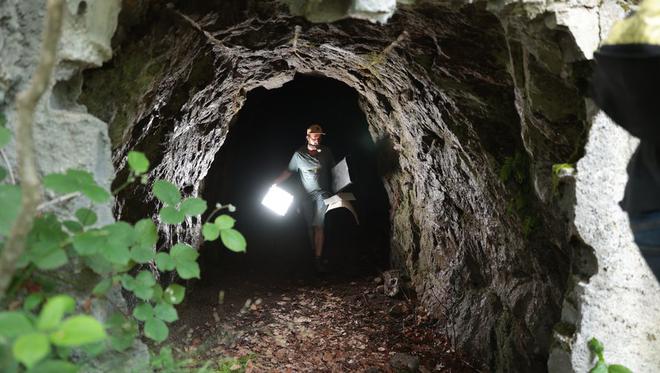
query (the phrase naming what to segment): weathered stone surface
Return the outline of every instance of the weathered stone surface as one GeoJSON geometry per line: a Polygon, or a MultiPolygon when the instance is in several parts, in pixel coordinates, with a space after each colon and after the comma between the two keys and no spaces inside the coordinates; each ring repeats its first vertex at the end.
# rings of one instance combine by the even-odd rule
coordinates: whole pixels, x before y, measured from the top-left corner
{"type": "Polygon", "coordinates": [[[626,226],[627,219],[617,203],[622,197],[626,179],[626,165],[637,144],[625,131],[614,125],[604,114],[600,113],[594,117],[584,158],[579,161],[576,189],[575,222],[577,233],[585,243],[594,249],[597,265],[597,273],[587,279],[575,275],[572,281],[575,285],[566,296],[562,319],[566,332],[558,330],[555,347],[552,351],[548,366],[550,372],[587,372],[593,365],[586,341],[595,336],[605,344],[607,361],[623,364],[635,372],[654,372],[660,364],[660,342],[657,337],[660,333],[660,287],[650,271],[643,262],[626,226]]]}
{"type": "MultiPolygon", "coordinates": [[[[119,64],[124,58],[143,59],[118,53],[117,63],[86,76],[83,101],[106,102],[110,107],[135,106],[134,120],[121,123],[110,120],[110,128],[120,124],[124,141],[115,144],[115,166],[124,174],[123,158],[129,149],[145,150],[155,165],[148,177],[172,180],[191,196],[199,195],[207,172],[249,90],[260,85],[276,87],[293,78],[295,73],[312,73],[336,79],[357,90],[374,139],[389,142],[395,166],[383,173],[391,204],[392,241],[394,262],[408,274],[421,300],[439,315],[445,315],[460,333],[458,345],[493,368],[534,371],[544,370],[553,323],[559,320],[560,301],[567,272],[568,250],[558,216],[548,213],[533,192],[529,168],[535,162],[525,152],[510,63],[526,59],[519,42],[514,54],[499,19],[475,6],[453,9],[428,5],[402,11],[384,27],[354,20],[327,25],[314,25],[286,15],[278,5],[272,5],[269,18],[252,18],[249,13],[217,13],[212,9],[185,8],[194,25],[175,10],[160,10],[161,23],[152,25],[143,39],[122,44],[121,50],[138,52],[140,43],[154,45],[145,52],[165,65],[162,72],[133,96],[142,98],[137,104],[112,95],[98,96],[92,88],[104,83],[110,93],[126,79],[139,79],[139,71],[112,82],[117,71],[130,71],[119,64]],[[296,24],[301,26],[296,49],[292,48],[296,24]],[[502,182],[499,173],[506,163],[509,170],[502,182]]],[[[537,133],[529,142],[541,153],[546,150],[553,161],[565,159],[580,141],[572,136],[556,137],[567,114],[560,113],[533,128],[537,133]]],[[[147,187],[138,186],[123,193],[121,214],[129,218],[131,211],[156,210],[147,187]]],[[[168,240],[182,240],[194,243],[200,238],[189,234],[200,223],[192,220],[177,229],[164,231],[168,240]]],[[[541,76],[539,85],[553,83],[573,96],[578,94],[540,64],[533,71],[541,76]]],[[[548,106],[562,107],[549,99],[548,106]]],[[[549,180],[550,169],[542,170],[549,180]]]]}
{"type": "MultiPolygon", "coordinates": [[[[153,20],[139,25],[140,39],[124,38],[113,64],[86,76],[83,100],[91,111],[110,123],[116,168],[125,176],[124,155],[133,147],[145,151],[156,166],[148,177],[172,180],[191,196],[200,195],[210,166],[249,90],[259,86],[275,89],[293,78],[296,73],[318,74],[338,80],[357,90],[374,139],[387,146],[391,167],[383,175],[391,203],[392,253],[395,265],[407,273],[424,305],[459,330],[457,344],[496,371],[545,371],[555,323],[556,344],[566,348],[555,352],[567,363],[549,368],[583,370],[589,358],[585,351],[589,320],[598,320],[600,314],[592,309],[593,302],[572,295],[578,288],[573,275],[586,282],[605,261],[598,255],[602,241],[584,239],[581,229],[598,223],[593,219],[576,228],[559,214],[559,206],[573,203],[553,189],[551,166],[555,163],[576,162],[583,154],[591,117],[582,98],[590,66],[587,62],[612,17],[622,14],[616,1],[577,1],[557,2],[512,0],[480,2],[431,1],[401,8],[386,26],[379,27],[353,19],[326,25],[315,25],[289,15],[279,3],[227,1],[215,7],[201,2],[177,3],[172,11],[156,7],[134,18],[153,20]],[[140,82],[135,86],[122,86],[126,80],[140,82]]],[[[288,1],[291,11],[317,23],[346,18],[351,1],[304,1],[288,1]]],[[[147,187],[137,186],[121,195],[118,211],[131,220],[134,211],[155,211],[156,204],[147,187]]],[[[165,230],[166,242],[180,239],[195,243],[200,239],[189,234],[200,222],[190,219],[181,227],[165,230]]],[[[607,227],[618,235],[626,230],[621,218],[607,227]]],[[[563,188],[574,188],[573,182],[565,182],[563,188]]],[[[606,294],[596,291],[593,300],[606,294]]]]}
{"type": "MultiPolygon", "coordinates": [[[[54,78],[40,102],[35,117],[34,133],[39,171],[41,175],[73,168],[91,171],[97,182],[108,188],[114,176],[107,125],[96,117],[87,113],[84,107],[77,103],[82,83],[82,70],[91,66],[99,66],[111,57],[112,51],[110,42],[115,30],[120,6],[120,0],[67,0],[62,38],[58,51],[58,61],[54,74],[54,78]]],[[[6,0],[0,3],[0,87],[0,111],[7,115],[9,128],[15,127],[14,101],[18,92],[26,87],[35,67],[40,46],[45,6],[43,1],[6,0]]],[[[114,354],[113,370],[121,370],[122,366],[131,367],[144,366],[148,361],[147,347],[138,341],[133,349],[126,354],[114,354]]],[[[117,288],[109,296],[109,301],[101,300],[94,303],[92,313],[101,320],[105,320],[108,314],[126,305],[121,295],[117,288]]],[[[97,275],[82,277],[79,268],[67,268],[67,275],[76,274],[81,280],[78,285],[82,288],[92,286],[99,280],[97,275]]],[[[107,224],[113,221],[110,205],[95,206],[100,224],[107,224]]],[[[89,206],[88,202],[80,198],[57,208],[60,213],[70,213],[80,206],[89,206]]],[[[13,142],[5,151],[12,166],[16,163],[15,150],[13,142]]],[[[68,289],[75,295],[82,289],[68,289]]],[[[103,357],[97,361],[102,365],[103,357]]]]}

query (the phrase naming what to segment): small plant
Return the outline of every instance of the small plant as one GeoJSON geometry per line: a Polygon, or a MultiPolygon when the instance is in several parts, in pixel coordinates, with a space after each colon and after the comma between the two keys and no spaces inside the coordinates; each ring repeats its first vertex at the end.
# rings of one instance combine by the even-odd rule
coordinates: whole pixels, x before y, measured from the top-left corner
{"type": "Polygon", "coordinates": [[[552,167],[552,189],[553,193],[556,193],[558,189],[560,177],[564,174],[569,174],[575,171],[575,165],[570,163],[561,163],[559,164],[554,164],[552,167]]]}
{"type": "MultiPolygon", "coordinates": [[[[186,288],[176,283],[162,289],[151,270],[143,269],[148,264],[162,272],[175,271],[181,279],[200,278],[197,250],[185,243],[177,243],[167,250],[156,252],[158,237],[157,226],[149,217],[134,224],[121,221],[98,227],[94,204],[109,202],[113,194],[97,184],[89,172],[77,170],[68,171],[46,175],[43,179],[45,188],[69,198],[56,197],[60,202],[79,197],[88,199],[89,206],[77,209],[72,216],[42,212],[35,217],[34,224],[27,238],[26,248],[16,265],[18,271],[4,297],[3,306],[11,309],[0,313],[0,371],[14,371],[22,365],[28,371],[75,372],[80,367],[69,358],[74,348],[91,358],[109,349],[121,351],[130,347],[139,333],[140,322],[145,336],[158,343],[165,341],[169,334],[168,324],[179,319],[175,306],[183,301],[186,288]],[[45,285],[43,277],[57,279],[53,271],[62,268],[73,261],[97,274],[100,280],[78,304],[71,295],[51,293],[53,286],[45,285]],[[130,314],[115,313],[103,324],[89,314],[92,300],[105,298],[111,288],[120,286],[132,293],[140,301],[130,314]]],[[[164,180],[156,180],[152,192],[163,205],[157,216],[163,224],[180,224],[189,216],[200,216],[207,210],[207,202],[200,198],[182,198],[179,188],[164,180]]],[[[18,213],[22,191],[17,185],[1,183],[9,173],[0,167],[0,256],[7,235],[18,213]]],[[[224,245],[234,252],[245,252],[246,240],[234,227],[235,219],[223,214],[204,224],[203,236],[210,241],[220,238],[224,245]]],[[[128,157],[130,172],[126,182],[114,194],[137,179],[145,184],[150,162],[141,152],[129,152],[128,157]]],[[[176,371],[165,348],[156,359],[162,363],[161,371],[176,371]]],[[[0,147],[7,144],[11,135],[0,126],[0,147]]],[[[218,205],[209,217],[224,209],[235,211],[233,205],[218,205]]],[[[81,284],[69,283],[69,288],[81,284]]]]}
{"type": "Polygon", "coordinates": [[[604,351],[604,346],[599,340],[593,337],[588,341],[588,346],[591,352],[597,356],[598,360],[593,368],[588,373],[632,373],[631,370],[622,365],[616,364],[606,364],[603,353],[604,351]]]}

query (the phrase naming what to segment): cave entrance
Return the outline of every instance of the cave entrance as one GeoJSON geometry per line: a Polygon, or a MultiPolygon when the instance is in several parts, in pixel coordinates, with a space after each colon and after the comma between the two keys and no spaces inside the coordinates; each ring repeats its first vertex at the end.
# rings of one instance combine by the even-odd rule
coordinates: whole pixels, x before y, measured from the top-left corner
{"type": "MultiPolygon", "coordinates": [[[[236,228],[244,234],[248,243],[247,254],[231,253],[217,242],[203,244],[201,251],[202,279],[216,282],[227,276],[264,280],[309,278],[313,273],[313,252],[299,204],[295,202],[284,217],[275,215],[260,204],[261,199],[272,182],[287,166],[293,151],[305,144],[306,128],[313,123],[320,123],[326,133],[323,143],[331,148],[337,162],[348,156],[354,185],[348,189],[358,198],[354,203],[361,222],[357,226],[347,209],[330,210],[326,216],[326,239],[324,254],[335,274],[346,273],[348,268],[355,274],[368,273],[387,264],[389,252],[389,204],[385,190],[376,168],[375,146],[369,133],[367,121],[358,104],[358,94],[351,88],[336,80],[320,77],[296,75],[295,79],[277,89],[257,88],[248,93],[246,103],[231,126],[227,139],[216,156],[203,185],[203,196],[211,206],[217,203],[232,203],[238,210],[232,215],[237,219],[236,228]]],[[[281,185],[294,192],[296,201],[303,196],[298,176],[294,175],[281,185]]]]}

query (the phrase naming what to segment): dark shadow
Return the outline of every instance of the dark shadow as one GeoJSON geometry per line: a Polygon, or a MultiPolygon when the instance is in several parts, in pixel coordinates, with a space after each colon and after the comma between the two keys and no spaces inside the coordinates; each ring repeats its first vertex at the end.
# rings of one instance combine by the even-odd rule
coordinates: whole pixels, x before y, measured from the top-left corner
{"type": "MultiPolygon", "coordinates": [[[[366,274],[387,265],[389,252],[389,204],[385,190],[377,171],[376,147],[368,131],[366,118],[358,105],[358,96],[354,90],[340,82],[331,79],[298,75],[294,80],[275,90],[255,89],[249,93],[245,105],[230,128],[227,140],[218,153],[203,186],[203,197],[212,205],[217,202],[234,204],[238,210],[232,215],[237,219],[236,227],[247,238],[248,248],[246,255],[231,253],[217,242],[204,244],[201,253],[202,281],[220,282],[228,276],[256,281],[280,279],[307,279],[313,275],[313,256],[305,222],[295,202],[285,217],[276,216],[259,203],[274,179],[285,169],[293,152],[305,143],[306,128],[313,123],[320,123],[327,134],[323,143],[331,148],[337,162],[348,155],[354,185],[349,189],[357,198],[355,205],[360,218],[360,226],[355,225],[351,214],[344,209],[330,211],[326,216],[326,243],[324,252],[334,273],[366,274]]],[[[298,177],[295,173],[283,186],[293,192],[297,199],[302,198],[298,177]]]]}

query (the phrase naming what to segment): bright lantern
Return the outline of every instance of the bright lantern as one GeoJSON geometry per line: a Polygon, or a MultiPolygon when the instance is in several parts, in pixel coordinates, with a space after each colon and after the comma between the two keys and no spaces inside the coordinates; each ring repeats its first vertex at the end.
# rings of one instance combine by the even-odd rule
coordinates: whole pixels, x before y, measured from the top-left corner
{"type": "Polygon", "coordinates": [[[268,208],[280,216],[284,216],[293,201],[293,196],[281,188],[277,187],[276,185],[272,185],[263,199],[261,203],[268,208]]]}

